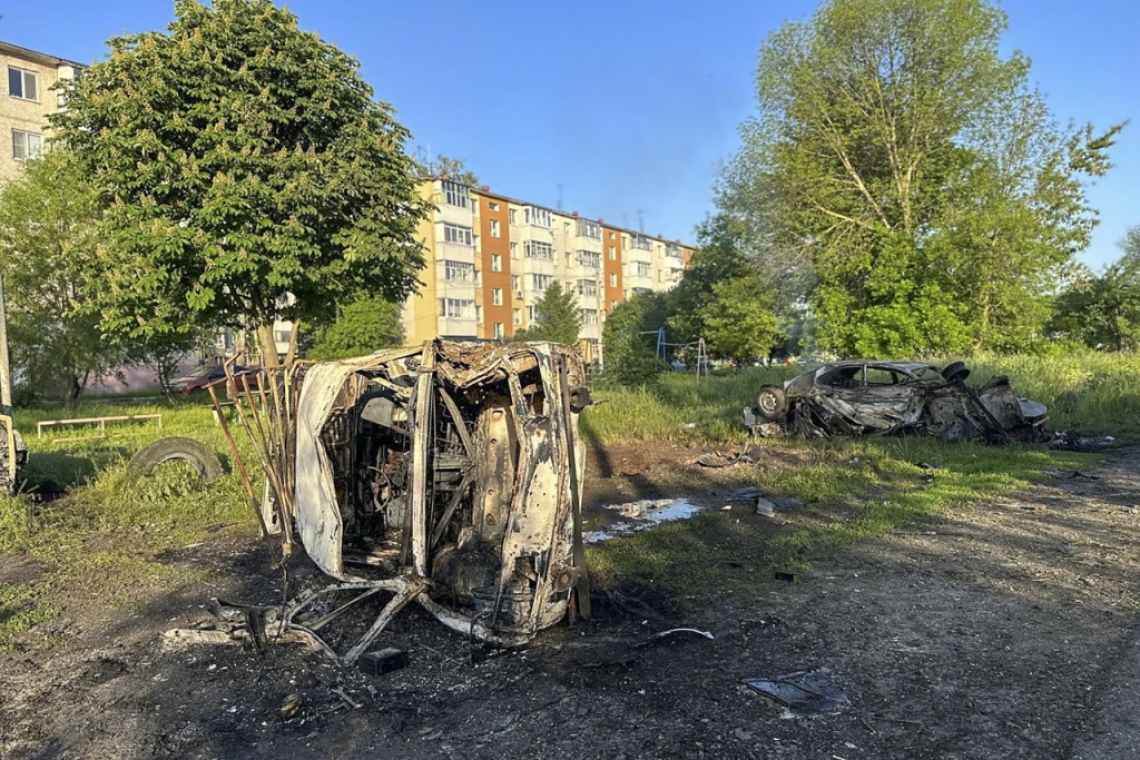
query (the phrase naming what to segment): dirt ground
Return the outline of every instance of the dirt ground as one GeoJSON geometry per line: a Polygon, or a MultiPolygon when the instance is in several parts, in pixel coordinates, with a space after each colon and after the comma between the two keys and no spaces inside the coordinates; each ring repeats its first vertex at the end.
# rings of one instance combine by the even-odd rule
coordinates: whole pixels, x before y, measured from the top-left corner
{"type": "MultiPolygon", "coordinates": [[[[192,582],[131,612],[85,606],[41,627],[39,635],[63,635],[71,642],[42,654],[19,654],[0,660],[0,759],[63,758],[518,758],[542,755],[572,758],[970,758],[1119,758],[1140,756],[1140,735],[1128,721],[1140,682],[1140,653],[1136,651],[1140,449],[1120,449],[1086,477],[1051,481],[1009,498],[952,511],[817,562],[791,584],[760,576],[750,591],[680,603],[652,585],[598,593],[592,622],[550,630],[522,652],[490,651],[448,631],[418,609],[402,614],[378,643],[409,650],[409,667],[380,677],[338,670],[300,647],[276,646],[263,653],[229,646],[164,651],[160,632],[201,620],[208,597],[272,604],[281,594],[262,547],[246,535],[228,535],[160,558],[187,571],[209,568],[208,580],[192,582]],[[851,705],[839,714],[798,718],[740,683],[806,669],[820,670],[846,691],[851,705]],[[680,634],[638,647],[653,633],[680,625],[711,631],[715,639],[680,634]],[[281,715],[282,703],[299,695],[300,706],[291,717],[281,715]]],[[[674,464],[699,452],[626,448],[592,458],[591,500],[596,503],[638,496],[682,496],[687,472],[674,464]]],[[[318,582],[313,572],[298,565],[296,582],[318,582]]],[[[717,487],[731,487],[731,467],[718,475],[717,487]]]]}

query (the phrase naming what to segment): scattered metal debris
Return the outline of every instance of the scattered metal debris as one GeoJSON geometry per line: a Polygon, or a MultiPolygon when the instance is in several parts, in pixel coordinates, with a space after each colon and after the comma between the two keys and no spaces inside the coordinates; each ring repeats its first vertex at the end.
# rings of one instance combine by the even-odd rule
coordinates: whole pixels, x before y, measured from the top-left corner
{"type": "Polygon", "coordinates": [[[778,676],[771,680],[759,679],[746,679],[742,682],[752,689],[788,708],[793,713],[799,715],[821,715],[837,713],[845,708],[850,704],[845,692],[826,675],[817,671],[808,670],[790,673],[778,676]]]}
{"type": "Polygon", "coordinates": [[[978,389],[964,385],[970,371],[958,361],[940,371],[929,364],[854,360],[825,364],[787,381],[783,386],[762,386],[755,407],[744,409],[744,422],[756,436],[773,436],[789,434],[805,437],[855,436],[912,433],[926,434],[957,442],[979,436],[996,443],[1014,441],[1044,442],[1050,438],[1045,428],[1048,419],[1045,405],[1015,396],[1006,376],[995,376],[978,389]]]}
{"type": "Polygon", "coordinates": [[[665,638],[673,636],[677,634],[690,634],[705,638],[709,640],[714,640],[714,634],[709,631],[704,631],[693,628],[683,628],[675,628],[660,632],[638,643],[636,647],[641,648],[657,642],[665,638]]]}
{"type": "Polygon", "coordinates": [[[764,452],[763,446],[746,447],[746,448],[735,454],[725,454],[719,451],[706,451],[696,459],[696,463],[702,466],[712,468],[720,468],[740,463],[755,464],[759,462],[764,452]]]}
{"type": "MultiPolygon", "coordinates": [[[[578,433],[578,414],[591,403],[581,361],[570,348],[549,342],[494,345],[435,340],[419,347],[385,351],[356,359],[287,367],[251,380],[248,374],[233,378],[236,418],[252,439],[268,480],[258,509],[265,533],[281,533],[287,550],[296,534],[312,561],[336,582],[271,607],[215,604],[218,629],[255,644],[301,640],[347,666],[357,661],[396,614],[414,600],[451,629],[498,646],[518,646],[571,613],[590,616],[581,522],[584,445],[578,433]],[[330,645],[326,627],[353,606],[380,593],[389,598],[367,631],[342,655],[330,645]]],[[[224,417],[218,414],[251,499],[258,503],[224,417]]],[[[196,636],[182,632],[172,638],[186,640],[196,636]]]]}
{"type": "Polygon", "coordinates": [[[1045,468],[1041,470],[1042,474],[1047,475],[1059,480],[1075,480],[1079,479],[1092,480],[1098,479],[1097,476],[1091,475],[1078,471],[1062,470],[1054,468],[1045,468]]]}

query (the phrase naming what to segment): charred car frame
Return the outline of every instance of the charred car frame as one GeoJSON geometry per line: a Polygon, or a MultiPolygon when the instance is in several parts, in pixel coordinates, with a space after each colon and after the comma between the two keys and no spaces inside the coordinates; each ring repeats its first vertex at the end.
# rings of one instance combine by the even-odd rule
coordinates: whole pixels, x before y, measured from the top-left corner
{"type": "Polygon", "coordinates": [[[267,474],[266,496],[260,507],[266,533],[282,533],[287,548],[297,537],[311,559],[334,583],[298,595],[281,607],[254,608],[218,603],[214,610],[224,629],[205,636],[189,631],[170,631],[167,639],[217,640],[221,634],[262,643],[269,640],[302,641],[347,664],[357,660],[402,607],[415,601],[450,628],[500,646],[518,646],[573,612],[588,617],[588,594],[580,516],[584,450],[577,423],[580,411],[590,403],[581,361],[570,348],[549,342],[500,345],[435,341],[419,347],[385,351],[356,359],[290,367],[254,386],[239,379],[238,421],[250,433],[267,474]],[[342,654],[327,625],[358,602],[378,594],[391,596],[365,632],[342,654]]]}
{"type": "Polygon", "coordinates": [[[755,407],[744,409],[744,424],[760,436],[795,435],[806,437],[865,436],[909,433],[930,435],[954,441],[979,437],[994,442],[1047,440],[1047,410],[1042,404],[1015,396],[1006,376],[996,376],[977,389],[964,383],[971,372],[959,361],[940,370],[928,363],[851,360],[822,365],[792,378],[782,386],[765,385],[759,391],[755,407]]]}

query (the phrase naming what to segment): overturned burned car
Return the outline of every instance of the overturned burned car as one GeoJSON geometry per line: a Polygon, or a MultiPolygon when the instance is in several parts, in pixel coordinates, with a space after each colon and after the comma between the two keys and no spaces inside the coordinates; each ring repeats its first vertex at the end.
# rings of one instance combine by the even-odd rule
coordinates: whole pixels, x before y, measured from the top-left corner
{"type": "Polygon", "coordinates": [[[805,437],[866,436],[908,433],[930,435],[953,441],[980,438],[993,442],[1047,440],[1047,409],[1040,403],[1015,396],[1006,376],[996,376],[977,389],[964,383],[971,372],[959,361],[940,370],[924,363],[851,360],[822,365],[787,381],[782,388],[770,385],[760,388],[755,407],[744,409],[744,423],[756,434],[763,436],[796,435],[805,437]]]}
{"type": "MultiPolygon", "coordinates": [[[[283,533],[288,546],[296,535],[314,563],[336,582],[298,595],[282,607],[251,608],[221,603],[214,609],[232,637],[255,641],[280,640],[305,642],[346,664],[358,660],[400,608],[415,601],[450,628],[497,645],[519,645],[565,617],[573,604],[578,614],[589,615],[580,516],[584,448],[578,432],[578,414],[590,401],[581,360],[567,347],[549,342],[500,345],[436,341],[418,347],[390,350],[355,359],[292,367],[254,389],[247,382],[236,412],[255,441],[269,480],[261,517],[267,533],[283,533]],[[383,609],[347,652],[328,625],[354,604],[378,594],[390,595],[383,609]]],[[[203,641],[218,638],[177,630],[170,633],[203,641]]]]}

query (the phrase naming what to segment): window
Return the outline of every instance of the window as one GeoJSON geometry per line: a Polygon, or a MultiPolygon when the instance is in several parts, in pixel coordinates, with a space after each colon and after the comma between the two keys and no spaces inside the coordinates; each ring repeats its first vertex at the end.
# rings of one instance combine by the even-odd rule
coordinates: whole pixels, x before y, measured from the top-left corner
{"type": "Polygon", "coordinates": [[[473,245],[473,236],[471,228],[452,224],[444,223],[444,242],[453,243],[470,246],[473,245]]]}
{"type": "Polygon", "coordinates": [[[30,159],[37,158],[42,155],[42,137],[39,133],[16,130],[12,130],[12,154],[14,159],[19,161],[30,159]]]}
{"type": "Polygon", "coordinates": [[[651,250],[651,244],[649,239],[643,235],[638,235],[633,237],[632,242],[632,247],[638,249],[647,250],[651,250]]]}
{"type": "Polygon", "coordinates": [[[552,275],[540,274],[532,274],[532,289],[539,291],[543,291],[550,285],[553,280],[552,275]]]}
{"type": "Polygon", "coordinates": [[[651,269],[652,271],[651,263],[638,261],[636,264],[637,276],[642,277],[651,277],[651,269]]]}
{"type": "Polygon", "coordinates": [[[578,294],[586,296],[597,296],[597,284],[595,280],[589,279],[582,279],[578,281],[578,294]]]}
{"type": "Polygon", "coordinates": [[[551,215],[549,210],[535,207],[526,207],[524,210],[524,223],[535,226],[547,228],[551,228],[551,215]]]}
{"type": "Polygon", "coordinates": [[[601,256],[600,252],[580,250],[577,253],[577,261],[580,266],[597,269],[601,267],[601,256]]]}
{"type": "Polygon", "coordinates": [[[596,309],[580,309],[581,319],[582,325],[596,325],[598,322],[598,314],[596,309]]]}
{"type": "Polygon", "coordinates": [[[492,272],[502,272],[502,256],[499,254],[492,254],[490,258],[490,267],[492,272]]]}
{"type": "Polygon", "coordinates": [[[496,322],[493,326],[493,337],[496,339],[503,339],[505,336],[505,332],[504,323],[496,322]]]}
{"type": "Polygon", "coordinates": [[[517,210],[512,207],[509,211],[509,223],[512,225],[517,225],[517,210]]]}
{"type": "Polygon", "coordinates": [[[617,273],[609,273],[609,287],[617,287],[617,273]]]}
{"type": "Polygon", "coordinates": [[[670,244],[668,247],[667,254],[672,257],[680,258],[683,257],[683,250],[681,246],[676,244],[670,244]]]}
{"type": "Polygon", "coordinates": [[[519,258],[518,253],[518,246],[516,242],[510,242],[510,248],[511,258],[515,259],[519,258]]]}
{"type": "Polygon", "coordinates": [[[608,248],[608,252],[609,260],[614,261],[617,259],[616,252],[616,247],[611,244],[608,248]]]}
{"type": "Polygon", "coordinates": [[[489,231],[491,237],[495,238],[499,238],[501,235],[500,223],[499,220],[490,220],[489,231]]]}
{"type": "Polygon", "coordinates": [[[494,211],[498,211],[499,209],[499,204],[496,202],[488,202],[488,206],[489,210],[494,211]]]}
{"type": "Polygon", "coordinates": [[[470,263],[445,260],[445,280],[455,282],[471,282],[474,278],[474,266],[470,263]]]}
{"type": "Polygon", "coordinates": [[[514,308],[512,314],[513,326],[522,326],[522,309],[518,308],[514,308]]]}
{"type": "Polygon", "coordinates": [[[608,238],[611,240],[615,239],[615,232],[611,230],[611,231],[608,232],[608,238]]]}
{"type": "Polygon", "coordinates": [[[527,307],[527,314],[528,322],[533,324],[537,318],[537,307],[532,305],[527,307]]]}
{"type": "Polygon", "coordinates": [[[442,181],[444,200],[447,205],[463,208],[468,208],[470,205],[470,195],[467,187],[451,181],[442,181]]]}
{"type": "Polygon", "coordinates": [[[579,219],[577,225],[577,232],[578,236],[599,239],[601,237],[599,225],[595,222],[587,220],[579,219]]]}
{"type": "Polygon", "coordinates": [[[552,244],[544,242],[531,240],[524,243],[527,258],[536,258],[549,260],[553,260],[553,249],[552,244]]]}
{"type": "Polygon", "coordinates": [[[517,292],[521,289],[520,279],[520,275],[511,275],[511,289],[517,292]]]}
{"type": "Polygon", "coordinates": [[[571,222],[564,222],[564,236],[568,237],[570,234],[571,226],[571,222]]]}
{"type": "Polygon", "coordinates": [[[474,300],[467,300],[447,298],[440,298],[440,317],[451,318],[471,319],[474,314],[474,300]]]}
{"type": "Polygon", "coordinates": [[[497,306],[503,306],[503,292],[501,288],[492,288],[491,294],[492,296],[492,305],[497,306]]]}
{"type": "Polygon", "coordinates": [[[38,101],[38,90],[37,73],[9,66],[8,70],[9,90],[10,96],[27,100],[38,101]]]}
{"type": "Polygon", "coordinates": [[[611,300],[610,302],[609,311],[612,313],[616,308],[618,304],[619,303],[615,300],[611,300]]]}

